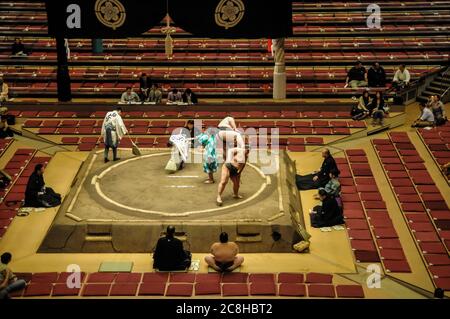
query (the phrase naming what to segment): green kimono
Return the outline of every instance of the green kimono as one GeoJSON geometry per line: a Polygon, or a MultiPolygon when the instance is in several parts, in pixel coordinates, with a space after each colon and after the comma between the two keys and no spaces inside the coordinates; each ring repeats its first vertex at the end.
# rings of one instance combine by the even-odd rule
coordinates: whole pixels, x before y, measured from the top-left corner
{"type": "Polygon", "coordinates": [[[201,143],[204,148],[203,164],[203,168],[204,172],[208,174],[216,172],[218,168],[217,151],[216,152],[217,144],[216,134],[208,134],[202,133],[197,136],[198,141],[201,143]]]}

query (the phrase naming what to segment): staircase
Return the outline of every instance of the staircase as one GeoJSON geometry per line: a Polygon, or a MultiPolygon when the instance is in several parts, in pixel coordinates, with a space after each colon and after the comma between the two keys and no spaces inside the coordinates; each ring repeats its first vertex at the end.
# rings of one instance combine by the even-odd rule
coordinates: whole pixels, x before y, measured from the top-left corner
{"type": "Polygon", "coordinates": [[[418,102],[427,102],[430,96],[435,95],[441,96],[442,102],[446,103],[450,98],[449,94],[450,90],[450,68],[448,68],[433,80],[426,89],[422,92],[420,96],[416,97],[418,102]]]}

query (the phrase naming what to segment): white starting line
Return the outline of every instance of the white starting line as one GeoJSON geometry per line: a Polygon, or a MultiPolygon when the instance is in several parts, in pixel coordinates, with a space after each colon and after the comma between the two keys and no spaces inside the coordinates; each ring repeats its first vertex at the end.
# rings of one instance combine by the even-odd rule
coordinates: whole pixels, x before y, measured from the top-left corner
{"type": "Polygon", "coordinates": [[[166,177],[170,178],[197,178],[200,176],[178,176],[177,176],[170,175],[166,177]]]}
{"type": "Polygon", "coordinates": [[[166,188],[195,188],[195,186],[189,185],[171,185],[167,186],[163,186],[166,188]]]}

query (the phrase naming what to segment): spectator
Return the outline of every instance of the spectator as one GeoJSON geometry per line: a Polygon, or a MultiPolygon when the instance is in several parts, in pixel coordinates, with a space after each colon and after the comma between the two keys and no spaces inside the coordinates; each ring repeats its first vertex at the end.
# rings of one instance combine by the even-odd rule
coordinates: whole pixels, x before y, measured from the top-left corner
{"type": "Polygon", "coordinates": [[[162,93],[157,84],[152,84],[151,88],[148,94],[148,100],[149,102],[153,102],[157,104],[160,104],[162,99],[162,93]]]}
{"type": "Polygon", "coordinates": [[[331,154],[329,149],[324,149],[322,152],[323,162],[320,171],[315,173],[302,176],[296,174],[296,185],[299,190],[305,190],[316,189],[320,187],[324,187],[328,183],[330,178],[329,173],[334,169],[338,169],[335,161],[331,154]]]}
{"type": "Polygon", "coordinates": [[[386,116],[389,112],[389,107],[386,105],[384,97],[382,93],[383,92],[377,91],[375,97],[372,102],[371,106],[373,122],[371,123],[374,125],[383,125],[383,121],[386,116]]]}
{"type": "Polygon", "coordinates": [[[12,45],[12,55],[17,56],[27,56],[27,52],[24,45],[21,40],[22,39],[16,38],[13,44],[12,45]]]}
{"type": "Polygon", "coordinates": [[[166,236],[159,239],[156,246],[153,256],[154,263],[153,264],[153,268],[163,271],[171,271],[184,270],[190,267],[191,261],[191,253],[183,249],[183,245],[181,241],[174,236],[175,232],[175,227],[171,226],[168,226],[166,232],[166,236]]]}
{"type": "Polygon", "coordinates": [[[189,88],[187,88],[183,94],[182,97],[184,103],[191,104],[197,104],[198,102],[198,100],[195,93],[189,88]]]}
{"type": "Polygon", "coordinates": [[[440,126],[446,123],[447,122],[447,118],[445,114],[444,105],[440,100],[440,96],[439,95],[435,95],[431,97],[431,109],[433,113],[435,120],[435,124],[436,126],[440,126]]]}
{"type": "Polygon", "coordinates": [[[1,255],[0,260],[0,299],[10,299],[9,294],[15,291],[23,290],[26,286],[25,280],[17,278],[8,266],[12,258],[11,253],[6,252],[1,255]]]}
{"type": "Polygon", "coordinates": [[[183,98],[181,92],[177,91],[179,90],[175,88],[170,92],[169,91],[168,98],[168,102],[176,103],[178,102],[182,102],[183,100],[183,98]]]}
{"type": "Polygon", "coordinates": [[[351,113],[352,119],[355,120],[361,120],[365,118],[370,115],[369,107],[372,101],[371,100],[370,96],[369,91],[365,90],[358,101],[358,104],[353,107],[351,113]]]}
{"type": "Polygon", "coordinates": [[[219,237],[220,242],[214,243],[211,247],[211,255],[205,257],[205,262],[212,268],[219,272],[231,272],[240,266],[241,266],[244,260],[243,256],[238,256],[239,250],[238,245],[234,242],[229,242],[228,234],[226,232],[222,232],[219,237]]]}
{"type": "Polygon", "coordinates": [[[449,181],[450,179],[450,162],[448,162],[442,166],[442,170],[449,181]]]}
{"type": "Polygon", "coordinates": [[[25,207],[53,207],[57,206],[61,204],[61,195],[55,192],[52,188],[46,187],[43,176],[44,170],[44,166],[41,164],[37,164],[27,183],[25,194],[25,207]]]}
{"type": "MultiPolygon", "coordinates": [[[[320,191],[320,189],[324,189],[327,193],[329,195],[335,197],[335,198],[340,197],[341,189],[341,185],[338,178],[340,171],[337,169],[332,169],[329,175],[330,179],[327,184],[323,188],[319,188],[320,191]]],[[[319,195],[317,193],[314,198],[319,199],[319,195]]]]}
{"type": "Polygon", "coordinates": [[[142,101],[146,100],[148,97],[149,90],[151,86],[150,80],[146,73],[142,73],[139,79],[140,87],[141,93],[142,91],[143,98],[141,98],[142,101]]]}
{"type": "Polygon", "coordinates": [[[9,97],[8,95],[9,91],[9,87],[8,86],[4,81],[3,77],[0,76],[0,103],[3,102],[8,101],[9,97]]]}
{"type": "Polygon", "coordinates": [[[410,74],[405,65],[403,64],[401,65],[400,65],[394,76],[393,81],[393,86],[397,91],[402,89],[409,85],[410,79],[410,74]]]}
{"type": "Polygon", "coordinates": [[[124,103],[133,103],[140,102],[140,99],[137,93],[134,92],[131,87],[127,87],[125,92],[122,94],[121,98],[121,102],[124,103]]]}
{"type": "Polygon", "coordinates": [[[421,114],[419,118],[413,122],[413,123],[411,127],[431,127],[434,125],[434,121],[435,121],[433,113],[427,104],[421,102],[420,106],[421,110],[421,114]]]}
{"type": "Polygon", "coordinates": [[[8,122],[6,114],[8,112],[8,108],[4,107],[0,107],[0,138],[4,138],[8,139],[13,137],[13,132],[10,128],[8,122]]]}
{"type": "Polygon", "coordinates": [[[202,132],[200,129],[194,126],[194,120],[188,120],[186,126],[183,130],[187,138],[192,138],[191,145],[192,148],[199,146],[200,144],[196,137],[200,135],[202,132]]]}
{"type": "Polygon", "coordinates": [[[384,68],[377,62],[375,62],[369,70],[368,73],[368,83],[369,87],[385,87],[386,83],[386,74],[384,68]]]}
{"type": "Polygon", "coordinates": [[[329,195],[324,189],[320,189],[318,194],[321,201],[322,201],[322,205],[318,205],[313,208],[310,214],[311,222],[311,226],[315,228],[329,227],[341,224],[344,224],[344,220],[342,211],[334,197],[329,195]]]}
{"type": "Polygon", "coordinates": [[[357,89],[359,87],[367,87],[368,84],[367,79],[367,72],[360,61],[357,61],[356,65],[349,70],[347,75],[345,88],[346,87],[350,85],[353,89],[357,89]]]}

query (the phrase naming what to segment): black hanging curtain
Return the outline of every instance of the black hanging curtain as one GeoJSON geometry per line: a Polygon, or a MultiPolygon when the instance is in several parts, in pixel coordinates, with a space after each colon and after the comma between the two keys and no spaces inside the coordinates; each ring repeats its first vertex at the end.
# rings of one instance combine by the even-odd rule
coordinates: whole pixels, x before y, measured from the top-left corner
{"type": "Polygon", "coordinates": [[[198,37],[219,38],[278,38],[292,36],[292,4],[290,0],[169,0],[169,9],[170,15],[176,25],[186,31],[198,37]]]}
{"type": "Polygon", "coordinates": [[[292,36],[292,4],[290,0],[46,0],[49,32],[51,36],[61,36],[65,38],[116,38],[137,36],[141,35],[161,22],[168,11],[175,25],[198,37],[217,38],[278,38],[292,36]]]}
{"type": "Polygon", "coordinates": [[[49,35],[57,37],[61,36],[65,38],[120,38],[138,36],[159,24],[167,13],[167,8],[166,1],[162,0],[47,0],[46,5],[49,35]]]}

